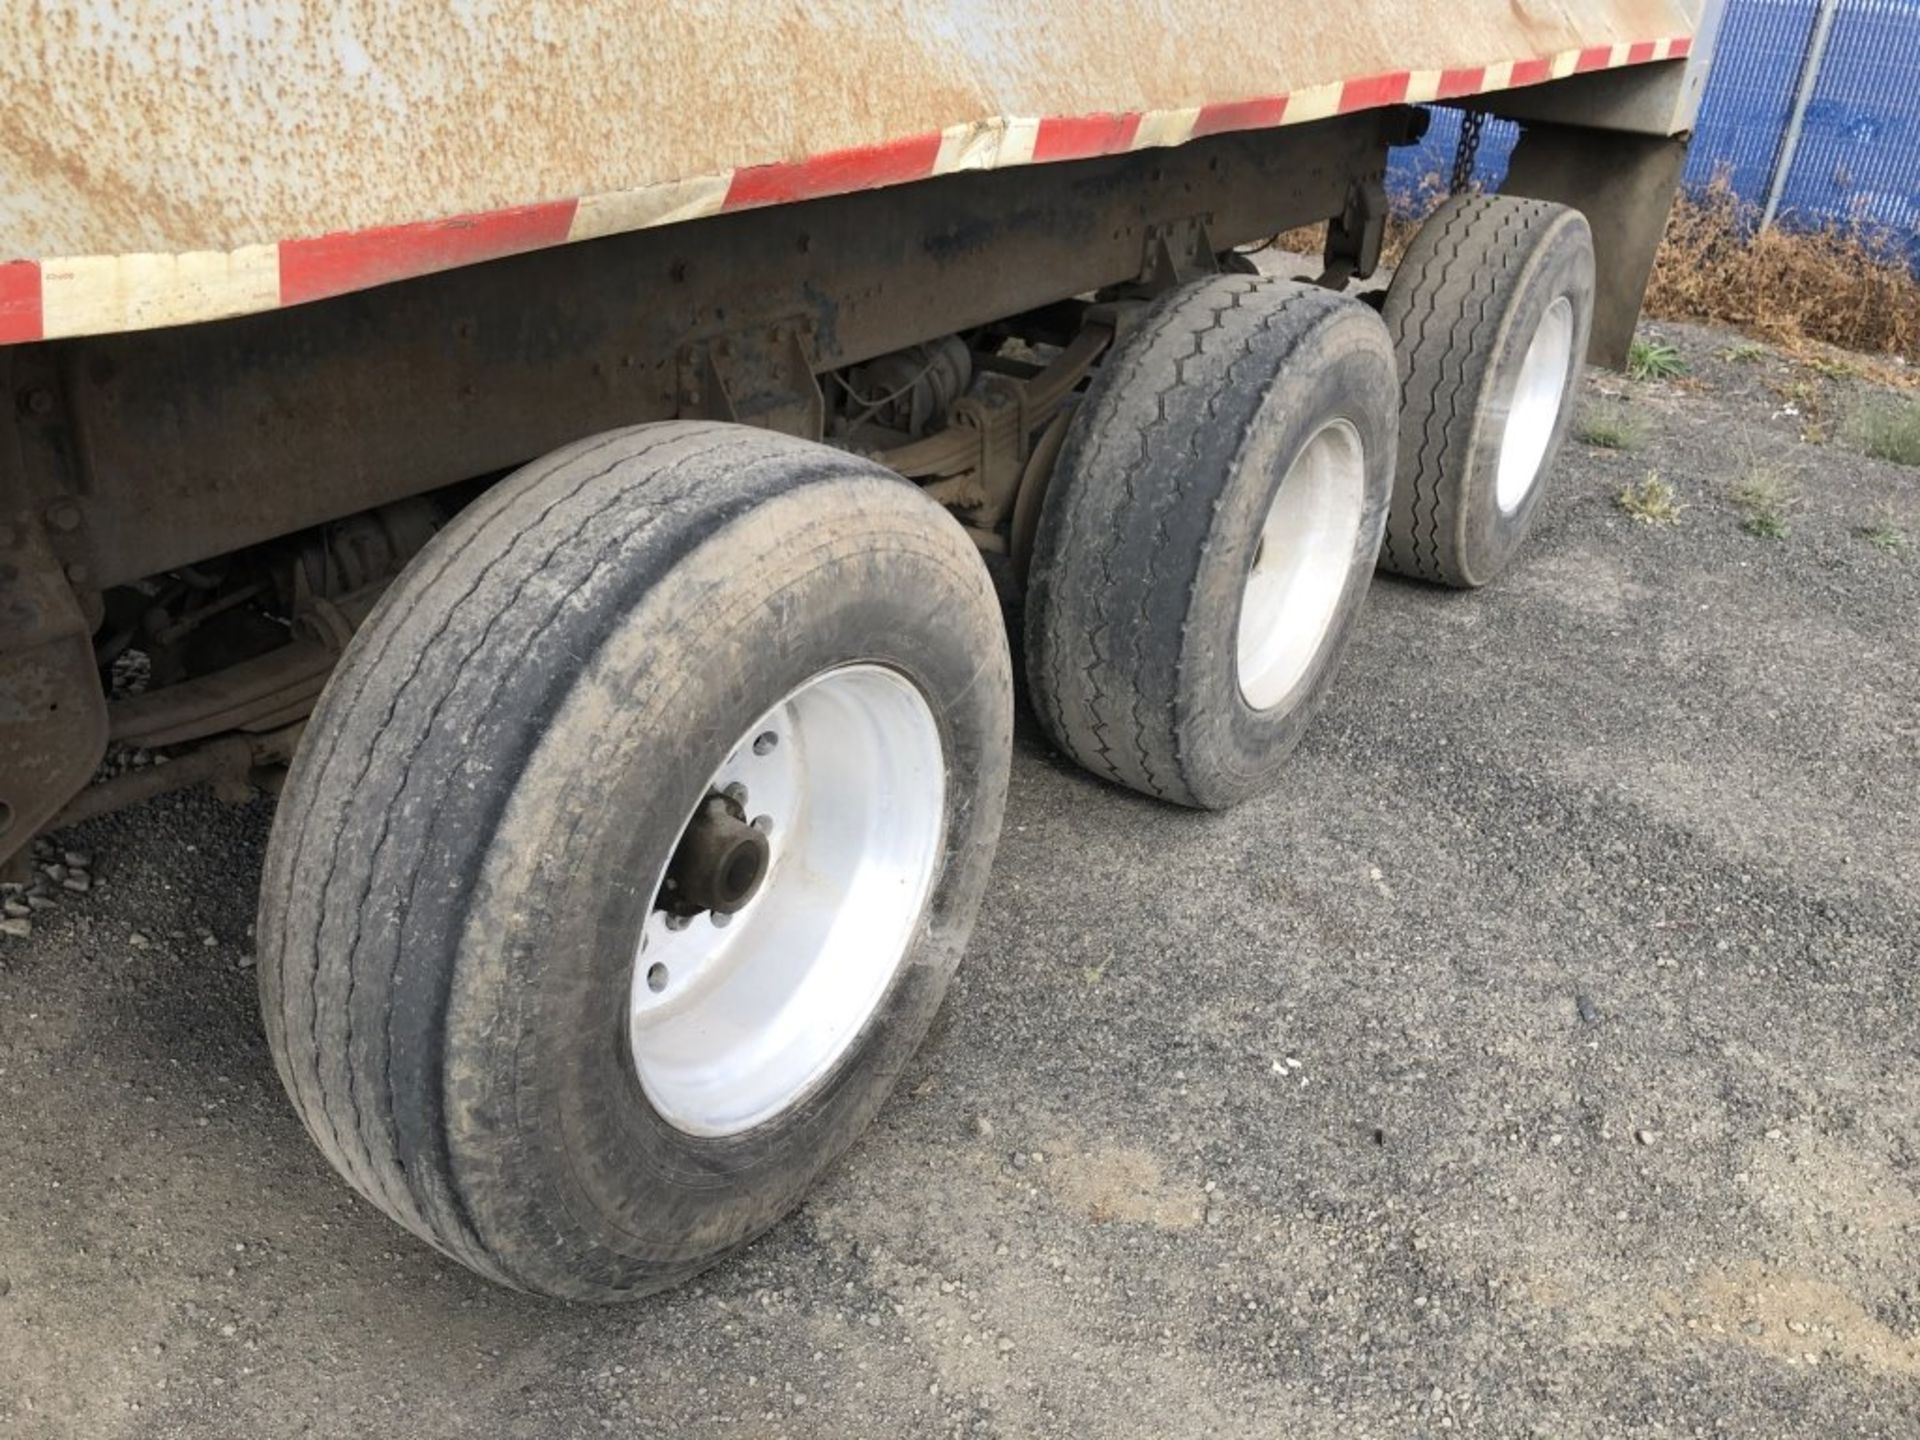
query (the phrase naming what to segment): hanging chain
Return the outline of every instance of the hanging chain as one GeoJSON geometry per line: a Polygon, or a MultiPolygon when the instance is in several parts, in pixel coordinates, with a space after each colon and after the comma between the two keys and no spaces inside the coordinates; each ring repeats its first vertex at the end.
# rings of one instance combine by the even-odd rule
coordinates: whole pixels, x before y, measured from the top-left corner
{"type": "Polygon", "coordinates": [[[1477,110],[1465,110],[1462,115],[1460,132],[1449,183],[1449,195],[1461,195],[1472,187],[1478,151],[1486,118],[1485,112],[1477,110]]]}

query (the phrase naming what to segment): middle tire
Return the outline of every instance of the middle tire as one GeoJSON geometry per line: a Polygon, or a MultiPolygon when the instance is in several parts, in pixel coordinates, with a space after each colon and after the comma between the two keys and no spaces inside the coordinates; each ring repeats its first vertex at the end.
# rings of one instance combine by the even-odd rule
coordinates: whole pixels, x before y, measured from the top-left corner
{"type": "Polygon", "coordinates": [[[1034,707],[1055,742],[1090,771],[1146,794],[1194,807],[1224,810],[1272,786],[1316,707],[1345,647],[1375,566],[1394,475],[1398,393],[1393,352],[1385,327],[1371,308],[1314,286],[1263,277],[1219,275],[1182,287],[1158,300],[1102,367],[1076,414],[1042,509],[1027,597],[1024,648],[1034,707]]]}

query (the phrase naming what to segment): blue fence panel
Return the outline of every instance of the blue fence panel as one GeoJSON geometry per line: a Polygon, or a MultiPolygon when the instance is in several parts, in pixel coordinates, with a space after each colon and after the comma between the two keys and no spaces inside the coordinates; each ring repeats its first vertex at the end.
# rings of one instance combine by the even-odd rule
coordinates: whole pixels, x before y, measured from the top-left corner
{"type": "Polygon", "coordinates": [[[1782,196],[1782,218],[1785,223],[1853,222],[1900,236],[1916,258],[1920,258],[1920,0],[1848,0],[1839,10],[1804,123],[1803,132],[1782,196]]]}
{"type": "Polygon", "coordinates": [[[1762,204],[1792,107],[1817,10],[1816,0],[1733,0],[1724,21],[1689,154],[1685,179],[1688,184],[1703,185],[1725,171],[1739,196],[1762,204]]]}
{"type": "MultiPolygon", "coordinates": [[[[1891,231],[1920,267],[1920,0],[1841,0],[1782,195],[1781,222],[1788,225],[1863,224],[1891,231]]],[[[1820,0],[1729,0],[1693,140],[1685,180],[1699,186],[1725,174],[1736,193],[1756,207],[1763,205],[1775,173],[1820,7],[1820,0]]],[[[1389,191],[1401,209],[1415,209],[1444,191],[1458,142],[1460,111],[1435,106],[1431,130],[1421,144],[1396,152],[1389,173],[1389,191]]],[[[1488,123],[1473,179],[1484,188],[1498,188],[1509,162],[1518,127],[1499,121],[1488,123]]]]}

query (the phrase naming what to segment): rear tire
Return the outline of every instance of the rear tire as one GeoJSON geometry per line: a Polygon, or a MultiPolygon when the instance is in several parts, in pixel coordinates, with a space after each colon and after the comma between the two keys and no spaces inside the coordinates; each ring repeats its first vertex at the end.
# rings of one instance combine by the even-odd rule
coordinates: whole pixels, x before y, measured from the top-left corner
{"type": "MultiPolygon", "coordinates": [[[[529,466],[476,501],[414,561],[354,640],[314,714],[279,807],[263,886],[260,956],[264,1020],[282,1079],[316,1142],[354,1187],[401,1224],[487,1277],[550,1296],[612,1301],[672,1284],[719,1259],[776,1221],[873,1116],[922,1038],[966,941],[986,879],[1005,797],[1012,692],[1001,615],[978,552],[940,507],[890,473],[836,450],[742,427],[672,422],[598,436],[529,466]],[[736,762],[767,766],[769,716],[799,717],[832,684],[815,739],[837,793],[808,809],[788,794],[780,825],[856,850],[904,792],[924,797],[895,859],[920,890],[845,890],[884,913],[888,950],[859,956],[859,985],[816,987],[807,1006],[754,1010],[769,992],[739,968],[770,947],[672,952],[677,984],[695,963],[734,966],[687,997],[737,1001],[665,1043],[649,995],[657,932],[675,883],[704,896],[671,913],[677,928],[746,938],[780,892],[783,829],[743,824],[780,786],[755,783],[740,823],[720,812],[699,848],[688,840],[736,762]],[[704,1035],[742,1013],[769,1014],[764,1047],[711,1045],[733,1068],[707,1070],[704,1035]],[[891,770],[861,727],[905,737],[891,770]],[[857,793],[866,774],[897,779],[873,806],[857,793]],[[849,841],[843,816],[867,816],[849,841]]],[[[817,938],[820,956],[846,956],[845,926],[817,938]]]]}
{"type": "Polygon", "coordinates": [[[1197,808],[1225,809],[1273,786],[1323,695],[1347,643],[1374,568],[1392,480],[1397,392],[1390,344],[1378,316],[1366,306],[1319,288],[1278,279],[1223,274],[1183,287],[1158,300],[1101,369],[1076,413],[1042,508],[1026,602],[1026,661],[1035,710],[1057,745],[1094,773],[1152,796],[1197,808]]]}
{"type": "Polygon", "coordinates": [[[1392,280],[1381,312],[1395,343],[1402,393],[1398,472],[1380,563],[1396,573],[1461,588],[1484,586],[1510,564],[1533,522],[1570,422],[1592,323],[1595,270],[1589,226],[1577,211],[1544,201],[1490,195],[1454,197],[1437,209],[1416,234],[1392,280]]]}

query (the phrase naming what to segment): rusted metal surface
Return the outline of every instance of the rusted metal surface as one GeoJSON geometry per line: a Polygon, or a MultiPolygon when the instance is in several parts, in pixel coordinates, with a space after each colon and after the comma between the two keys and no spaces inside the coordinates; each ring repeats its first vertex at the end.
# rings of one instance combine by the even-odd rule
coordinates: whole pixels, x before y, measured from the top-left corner
{"type": "Polygon", "coordinates": [[[305,724],[303,720],[263,734],[231,734],[212,739],[163,763],[131,770],[78,792],[45,827],[51,829],[63,828],[156,796],[202,784],[229,787],[245,786],[258,769],[290,762],[305,724]]]}
{"type": "MultiPolygon", "coordinates": [[[[540,108],[520,114],[529,82],[573,86],[579,52],[547,50],[605,15],[586,6],[532,17],[503,2],[476,16],[392,6],[377,13],[394,34],[361,35],[356,7],[328,12],[330,51],[301,52],[262,87],[245,74],[265,45],[319,43],[299,25],[255,8],[232,34],[222,5],[167,18],[165,54],[145,53],[144,5],[111,12],[126,44],[98,86],[87,62],[105,23],[90,10],[59,57],[1,100],[50,91],[45,108],[0,108],[0,228],[0,287],[0,345],[191,324],[304,303],[492,259],[745,208],[784,204],[955,174],[1178,146],[1218,133],[1296,125],[1398,104],[1520,95],[1643,69],[1683,72],[1693,44],[1683,0],[1572,0],[1546,17],[1484,4],[1464,13],[1395,0],[1331,20],[1289,14],[1279,26],[1241,0],[1176,14],[1149,0],[1016,8],[1011,0],[928,0],[908,11],[860,12],[857,44],[836,44],[846,0],[809,9],[770,65],[760,49],[770,26],[743,4],[648,16],[601,59],[644,62],[620,71],[622,108],[584,110],[568,89],[536,89],[540,108]],[[495,73],[487,59],[437,71],[421,93],[416,28],[443,41],[439,54],[461,60],[472,38],[523,63],[462,114],[467,81],[495,73]],[[673,50],[712,38],[701,26],[714,15],[738,23],[717,63],[673,50]],[[152,146],[153,130],[198,114],[205,134],[181,134],[189,166],[152,146]],[[144,111],[131,160],[113,104],[156,101],[144,111]],[[856,73],[825,89],[809,51],[819,44],[856,73]],[[723,110],[709,116],[713,77],[725,86],[723,110]],[[62,238],[116,248],[44,250],[62,238]],[[368,84],[380,91],[373,116],[358,114],[368,84]],[[397,122],[410,146],[380,148],[397,122]],[[70,135],[60,103],[87,119],[70,135]],[[434,127],[416,150],[413,118],[434,127]],[[675,83],[658,83],[649,66],[669,66],[675,83]],[[464,41],[436,35],[453,23],[464,41]]],[[[0,12],[0,34],[45,42],[67,11],[0,12]]],[[[0,52],[0,80],[30,45],[0,52]]]]}
{"type": "Polygon", "coordinates": [[[1028,473],[1035,446],[1068,397],[1114,340],[1115,328],[1110,317],[1096,314],[1051,362],[1027,379],[1019,380],[1003,375],[985,375],[967,396],[955,404],[945,429],[901,447],[878,453],[874,458],[908,477],[925,481],[928,492],[955,511],[970,529],[991,533],[997,531],[1013,510],[1022,483],[1045,483],[1028,473]]]}
{"type": "Polygon", "coordinates": [[[399,556],[389,574],[354,591],[331,598],[309,595],[295,614],[290,642],[190,679],[177,681],[113,702],[108,709],[110,738],[116,742],[152,747],[169,746],[233,730],[258,732],[275,729],[309,713],[343,650],[407,556],[399,556]]]}
{"type": "Polygon", "coordinates": [[[92,624],[48,541],[40,505],[22,479],[17,449],[0,429],[0,861],[17,851],[93,772],[104,751],[107,725],[90,636],[92,624]]]}
{"type": "Polygon", "coordinates": [[[609,192],[885,141],[988,117],[1078,115],[1157,110],[1305,89],[1325,82],[1406,68],[1445,68],[1687,32],[1691,22],[1675,0],[1482,0],[1468,5],[1412,0],[1279,8],[1251,0],[1173,6],[1153,0],[916,0],[915,4],[820,0],[801,8],[746,0],[577,4],[508,0],[479,5],[393,0],[212,0],[187,7],[170,0],[18,0],[0,9],[0,248],[25,256],[206,251],[609,192]]]}
{"type": "Polygon", "coordinates": [[[113,704],[109,710],[110,734],[113,741],[152,747],[172,745],[233,729],[253,730],[274,728],[290,716],[310,712],[338,658],[338,650],[312,641],[297,640],[263,655],[231,665],[199,678],[170,685],[113,704]]]}
{"type": "Polygon", "coordinates": [[[95,584],[122,582],[525,461],[584,435],[622,424],[692,413],[682,360],[690,351],[805,321],[813,366],[830,370],[1140,275],[1149,232],[1197,220],[1218,246],[1242,244],[1340,211],[1352,176],[1379,172],[1399,114],[1379,111],[1292,129],[1216,137],[1179,148],[1020,171],[988,172],[701,221],[534,253],[303,307],[200,326],[13,348],[55,381],[64,445],[38,445],[32,463],[74,496],[95,584]]]}

